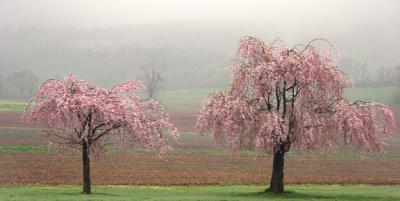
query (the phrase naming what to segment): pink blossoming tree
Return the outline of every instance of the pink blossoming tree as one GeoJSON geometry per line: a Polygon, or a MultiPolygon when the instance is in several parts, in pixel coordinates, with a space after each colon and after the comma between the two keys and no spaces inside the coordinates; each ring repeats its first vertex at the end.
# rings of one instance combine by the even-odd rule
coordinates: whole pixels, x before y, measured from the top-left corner
{"type": "Polygon", "coordinates": [[[284,155],[292,148],[303,150],[316,150],[320,149],[331,150],[340,142],[346,141],[353,143],[358,150],[381,151],[384,139],[388,138],[395,127],[395,122],[393,114],[387,106],[380,103],[359,101],[351,102],[344,97],[344,90],[352,85],[335,64],[332,51],[321,51],[320,44],[324,41],[314,40],[300,50],[296,48],[290,49],[276,42],[269,45],[254,37],[245,37],[239,42],[238,57],[231,67],[233,74],[233,79],[225,92],[217,92],[213,94],[204,102],[203,107],[198,117],[196,127],[202,133],[211,131],[218,143],[223,143],[228,146],[234,151],[243,148],[249,148],[273,153],[273,169],[269,187],[266,191],[276,193],[282,193],[284,189],[283,177],[284,155]]]}
{"type": "Polygon", "coordinates": [[[174,137],[178,137],[174,127],[169,121],[169,117],[163,112],[163,108],[156,101],[150,100],[143,100],[136,96],[135,92],[141,88],[140,84],[135,81],[128,81],[109,89],[99,87],[86,81],[77,80],[72,75],[59,80],[49,80],[42,84],[38,91],[25,107],[23,119],[26,123],[40,123],[48,128],[47,133],[51,144],[63,147],[68,147],[77,148],[82,150],[83,171],[83,193],[91,193],[90,178],[90,165],[89,160],[90,156],[97,156],[104,151],[105,145],[117,143],[129,147],[159,148],[161,153],[165,153],[170,147],[164,135],[166,131],[172,133],[174,137]]]}

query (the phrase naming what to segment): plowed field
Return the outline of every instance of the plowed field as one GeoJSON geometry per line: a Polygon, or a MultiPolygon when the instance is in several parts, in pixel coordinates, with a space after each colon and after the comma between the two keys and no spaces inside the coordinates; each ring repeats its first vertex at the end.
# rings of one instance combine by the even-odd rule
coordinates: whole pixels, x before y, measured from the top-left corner
{"type": "MultiPolygon", "coordinates": [[[[259,184],[266,183],[271,173],[271,157],[263,157],[249,156],[245,157],[226,155],[219,156],[207,154],[170,154],[166,159],[160,159],[156,153],[137,153],[111,152],[100,160],[91,160],[92,182],[96,184],[182,185],[199,184],[220,184],[224,183],[259,184]]],[[[305,155],[305,156],[288,156],[285,165],[285,182],[290,183],[358,183],[383,184],[400,184],[400,159],[379,157],[371,158],[361,158],[356,156],[344,157],[305,155]]],[[[53,152],[29,153],[14,153],[0,152],[0,183],[29,183],[52,184],[81,184],[81,156],[77,153],[60,154],[53,152]]],[[[0,145],[27,145],[42,146],[47,144],[40,137],[40,129],[16,128],[10,130],[0,130],[0,145]]],[[[194,113],[172,113],[172,120],[181,131],[192,131],[196,118],[194,113]]],[[[19,121],[21,115],[17,113],[0,113],[0,127],[23,127],[19,121]]],[[[201,148],[210,149],[210,144],[203,144],[194,140],[186,142],[180,149],[192,150],[201,148]]],[[[396,134],[387,151],[393,156],[400,155],[400,138],[396,134]]],[[[400,104],[392,107],[396,114],[400,114],[400,104]]]]}

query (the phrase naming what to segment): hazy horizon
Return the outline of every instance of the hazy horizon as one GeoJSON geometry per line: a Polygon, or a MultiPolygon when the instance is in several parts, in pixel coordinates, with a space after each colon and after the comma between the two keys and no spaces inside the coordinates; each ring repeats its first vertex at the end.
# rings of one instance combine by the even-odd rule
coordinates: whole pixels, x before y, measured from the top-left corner
{"type": "Polygon", "coordinates": [[[6,72],[25,69],[34,71],[42,79],[74,73],[83,78],[113,83],[125,79],[137,79],[140,66],[155,62],[165,66],[168,87],[185,86],[189,87],[215,85],[226,82],[228,74],[226,67],[234,56],[238,40],[245,35],[256,36],[267,42],[279,37],[290,45],[301,43],[306,43],[314,38],[326,38],[332,42],[342,58],[349,58],[359,63],[366,63],[371,70],[400,64],[398,53],[400,45],[400,14],[397,10],[400,5],[400,1],[359,1],[319,1],[315,0],[301,1],[246,1],[242,0],[224,1],[212,1],[176,0],[168,1],[152,0],[148,1],[66,0],[55,1],[51,0],[26,1],[20,0],[0,0],[0,70],[6,72]]]}

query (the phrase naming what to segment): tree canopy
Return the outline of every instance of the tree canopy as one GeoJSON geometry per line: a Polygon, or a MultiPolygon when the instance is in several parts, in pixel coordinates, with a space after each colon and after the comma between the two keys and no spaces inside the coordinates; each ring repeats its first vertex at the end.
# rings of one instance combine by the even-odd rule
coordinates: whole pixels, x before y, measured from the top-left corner
{"type": "Polygon", "coordinates": [[[169,117],[164,111],[157,101],[151,100],[143,100],[134,93],[142,88],[137,81],[128,81],[118,85],[111,89],[101,88],[87,81],[78,80],[72,75],[63,79],[46,81],[28,103],[25,108],[23,120],[28,123],[43,123],[48,129],[47,135],[52,145],[57,145],[71,147],[79,147],[83,141],[87,142],[90,146],[91,154],[100,154],[106,144],[114,143],[135,148],[139,147],[152,148],[160,148],[162,153],[171,148],[164,136],[165,132],[170,132],[177,138],[176,128],[169,121],[169,117]]]}
{"type": "Polygon", "coordinates": [[[281,149],[285,152],[291,147],[306,150],[314,150],[319,149],[332,150],[338,143],[346,139],[361,150],[380,151],[385,138],[389,137],[395,126],[395,122],[393,114],[387,106],[380,103],[359,101],[351,102],[344,97],[344,89],[351,87],[351,83],[335,64],[335,55],[333,49],[319,48],[318,43],[324,43],[319,40],[314,40],[301,48],[289,48],[279,41],[268,44],[254,37],[244,37],[240,42],[236,59],[230,67],[233,73],[233,78],[226,92],[217,92],[213,94],[205,101],[196,125],[197,129],[201,132],[212,131],[218,142],[225,143],[234,151],[245,146],[265,151],[271,151],[275,152],[281,149]]]}

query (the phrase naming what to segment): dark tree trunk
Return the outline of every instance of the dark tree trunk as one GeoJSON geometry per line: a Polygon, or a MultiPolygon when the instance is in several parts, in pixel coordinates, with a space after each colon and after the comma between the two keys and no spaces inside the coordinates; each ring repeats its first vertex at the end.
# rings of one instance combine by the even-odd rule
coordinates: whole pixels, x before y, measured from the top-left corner
{"type": "Polygon", "coordinates": [[[153,99],[154,95],[154,93],[155,93],[153,89],[149,89],[148,92],[149,99],[153,99]]]}
{"type": "Polygon", "coordinates": [[[283,180],[284,176],[284,155],[285,153],[283,149],[281,149],[274,154],[273,163],[273,169],[270,183],[270,187],[265,191],[267,192],[271,192],[276,194],[283,193],[284,189],[284,184],[283,180]]]}
{"type": "Polygon", "coordinates": [[[81,192],[85,194],[89,194],[91,193],[90,174],[90,167],[89,152],[89,148],[88,143],[84,141],[82,144],[82,152],[83,170],[83,192],[81,192]]]}

